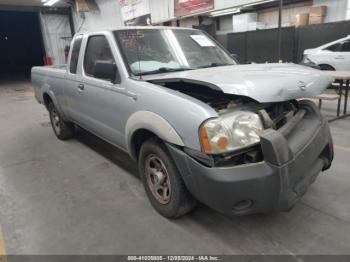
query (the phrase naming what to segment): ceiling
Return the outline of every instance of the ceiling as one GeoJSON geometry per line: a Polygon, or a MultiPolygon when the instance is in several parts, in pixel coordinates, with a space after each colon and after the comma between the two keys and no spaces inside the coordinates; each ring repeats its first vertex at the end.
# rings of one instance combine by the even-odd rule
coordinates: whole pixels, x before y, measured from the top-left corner
{"type": "MultiPolygon", "coordinates": [[[[21,6],[25,7],[32,6],[43,6],[41,0],[0,0],[0,7],[1,5],[6,6],[21,6]]],[[[66,6],[65,1],[63,1],[61,0],[61,1],[54,5],[55,6],[59,7],[62,6],[66,6]]]]}

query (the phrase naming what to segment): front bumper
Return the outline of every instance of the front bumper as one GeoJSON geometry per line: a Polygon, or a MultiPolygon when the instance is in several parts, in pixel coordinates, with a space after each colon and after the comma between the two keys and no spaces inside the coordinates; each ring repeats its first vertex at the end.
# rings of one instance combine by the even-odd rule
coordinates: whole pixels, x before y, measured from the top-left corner
{"type": "Polygon", "coordinates": [[[267,129],[261,136],[261,145],[264,157],[264,162],[234,166],[220,167],[207,167],[176,147],[168,145],[169,150],[189,190],[198,200],[216,210],[231,215],[243,215],[255,213],[266,213],[274,211],[286,211],[291,209],[299,198],[306,192],[309,185],[314,182],[320,172],[330,167],[333,157],[333,145],[327,121],[321,116],[317,108],[313,103],[304,101],[302,105],[305,114],[297,115],[281,129],[277,130],[267,129]]]}

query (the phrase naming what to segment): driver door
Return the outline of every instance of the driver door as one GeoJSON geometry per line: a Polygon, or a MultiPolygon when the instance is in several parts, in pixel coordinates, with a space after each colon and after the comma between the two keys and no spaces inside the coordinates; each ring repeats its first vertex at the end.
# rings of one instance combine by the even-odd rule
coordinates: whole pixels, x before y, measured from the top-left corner
{"type": "Polygon", "coordinates": [[[117,64],[111,49],[113,43],[109,42],[105,35],[93,35],[88,37],[82,64],[82,73],[76,79],[76,98],[73,102],[74,111],[79,112],[80,118],[79,122],[83,127],[110,142],[118,146],[124,147],[123,128],[124,119],[122,114],[126,101],[124,93],[125,88],[120,80],[114,83],[109,80],[94,78],[94,66],[97,61],[107,61],[117,64]]]}

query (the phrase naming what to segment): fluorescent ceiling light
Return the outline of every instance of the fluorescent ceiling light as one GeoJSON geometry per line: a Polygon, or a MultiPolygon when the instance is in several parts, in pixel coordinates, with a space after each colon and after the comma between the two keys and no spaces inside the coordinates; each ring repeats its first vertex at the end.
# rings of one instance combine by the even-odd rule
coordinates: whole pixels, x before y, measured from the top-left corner
{"type": "Polygon", "coordinates": [[[213,17],[226,15],[238,13],[240,12],[240,8],[231,8],[227,9],[221,10],[211,12],[210,11],[209,16],[213,17]]]}
{"type": "Polygon", "coordinates": [[[47,0],[49,1],[44,1],[44,5],[47,6],[52,6],[61,0],[47,0]]]}

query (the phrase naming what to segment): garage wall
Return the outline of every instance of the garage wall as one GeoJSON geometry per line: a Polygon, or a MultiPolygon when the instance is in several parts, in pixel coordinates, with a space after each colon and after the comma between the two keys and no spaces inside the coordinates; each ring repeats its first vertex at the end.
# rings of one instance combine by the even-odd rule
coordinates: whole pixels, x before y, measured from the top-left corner
{"type": "MultiPolygon", "coordinates": [[[[234,33],[228,34],[228,50],[232,53],[237,55],[240,62],[243,63],[248,63],[253,62],[258,63],[273,62],[277,62],[278,52],[278,29],[268,29],[266,30],[250,31],[246,32],[234,33]]],[[[296,60],[295,31],[295,27],[283,27],[282,50],[282,60],[288,62],[292,62],[296,60]]]]}
{"type": "MultiPolygon", "coordinates": [[[[175,18],[174,15],[174,0],[149,0],[150,4],[152,23],[156,24],[164,22],[175,18]]],[[[263,0],[214,0],[214,9],[211,11],[218,10],[248,4],[254,3],[262,1],[263,0]]]]}
{"type": "Polygon", "coordinates": [[[82,33],[86,32],[106,29],[113,28],[117,28],[123,26],[123,22],[120,11],[119,0],[95,0],[99,10],[86,13],[83,13],[83,17],[79,14],[73,10],[73,18],[75,26],[77,32],[82,33]]]}
{"type": "MultiPolygon", "coordinates": [[[[342,21],[340,22],[336,22],[305,26],[296,28],[294,27],[284,27],[282,34],[282,60],[285,61],[299,63],[302,58],[303,52],[305,49],[314,48],[346,36],[350,34],[350,21],[342,21]]],[[[268,62],[277,62],[278,29],[269,29],[265,30],[262,30],[228,34],[228,49],[230,52],[238,55],[240,61],[243,63],[254,61],[259,63],[268,62]]]]}

